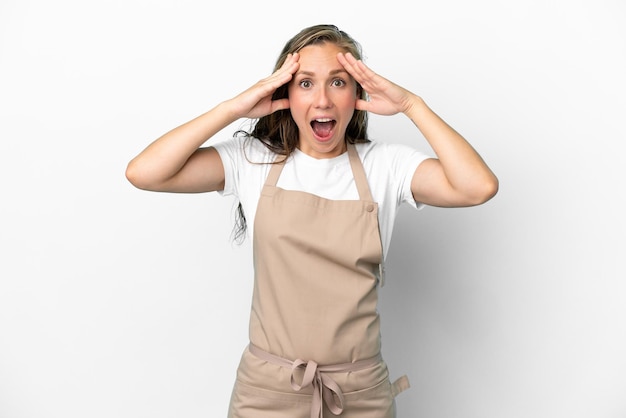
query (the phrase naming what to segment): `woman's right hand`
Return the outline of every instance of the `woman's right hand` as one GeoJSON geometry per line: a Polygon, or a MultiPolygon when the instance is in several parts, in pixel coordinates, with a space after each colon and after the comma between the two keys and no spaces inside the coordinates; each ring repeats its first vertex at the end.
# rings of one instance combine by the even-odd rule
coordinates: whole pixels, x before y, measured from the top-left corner
{"type": "Polygon", "coordinates": [[[138,188],[156,191],[179,192],[200,192],[220,190],[224,187],[224,169],[217,151],[213,147],[198,148],[205,142],[222,129],[239,118],[259,118],[280,110],[289,108],[288,98],[272,100],[272,96],[277,89],[290,81],[299,67],[299,54],[288,55],[282,66],[267,78],[261,80],[232,99],[223,102],[207,112],[168,132],[153,142],[134,158],[127,167],[126,174],[129,181],[138,188]]]}
{"type": "Polygon", "coordinates": [[[272,96],[277,89],[290,81],[299,67],[299,53],[293,53],[288,55],[282,66],[271,75],[261,80],[246,90],[235,97],[227,101],[236,118],[247,118],[256,119],[268,115],[277,111],[289,108],[289,102],[288,98],[272,100],[272,96]]]}

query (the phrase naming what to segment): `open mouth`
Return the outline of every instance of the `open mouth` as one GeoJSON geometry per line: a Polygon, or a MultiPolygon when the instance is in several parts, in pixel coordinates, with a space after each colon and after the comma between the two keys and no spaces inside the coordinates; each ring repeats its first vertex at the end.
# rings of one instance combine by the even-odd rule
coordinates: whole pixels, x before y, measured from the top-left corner
{"type": "Polygon", "coordinates": [[[332,135],[333,129],[336,124],[335,120],[327,118],[323,118],[319,119],[316,119],[311,122],[311,126],[313,130],[314,134],[318,139],[323,140],[331,137],[332,135]]]}

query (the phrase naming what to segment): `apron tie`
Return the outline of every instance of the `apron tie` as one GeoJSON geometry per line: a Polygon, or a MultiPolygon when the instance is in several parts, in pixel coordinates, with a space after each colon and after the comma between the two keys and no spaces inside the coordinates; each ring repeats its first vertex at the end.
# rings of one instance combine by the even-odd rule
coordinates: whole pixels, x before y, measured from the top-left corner
{"type": "Polygon", "coordinates": [[[323,372],[328,371],[323,367],[319,367],[317,363],[311,360],[307,362],[297,358],[292,364],[291,386],[296,392],[309,386],[313,386],[313,395],[311,413],[311,418],[319,417],[323,418],[323,412],[322,403],[324,402],[328,408],[334,415],[338,415],[342,413],[344,400],[343,393],[337,383],[323,372]],[[297,368],[304,368],[305,370],[302,380],[300,384],[296,383],[294,377],[297,368]]]}
{"type": "Polygon", "coordinates": [[[342,390],[339,386],[327,373],[334,372],[352,372],[375,366],[382,360],[381,353],[374,357],[355,362],[324,366],[320,366],[313,360],[306,361],[299,359],[291,361],[264,351],[250,342],[249,351],[255,356],[270,363],[291,369],[291,386],[295,391],[299,391],[309,386],[313,387],[313,394],[311,408],[311,418],[323,418],[323,403],[325,403],[329,410],[335,415],[339,415],[343,412],[344,404],[344,398],[342,390]],[[296,369],[304,369],[304,374],[300,383],[296,382],[294,377],[296,369]]]}

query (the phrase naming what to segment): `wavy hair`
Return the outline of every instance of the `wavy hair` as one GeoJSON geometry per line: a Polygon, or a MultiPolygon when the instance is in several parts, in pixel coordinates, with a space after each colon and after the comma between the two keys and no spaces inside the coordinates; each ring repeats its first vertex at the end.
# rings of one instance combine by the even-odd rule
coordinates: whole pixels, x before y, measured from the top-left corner
{"type": "MultiPolygon", "coordinates": [[[[298,143],[299,131],[289,109],[284,109],[262,117],[257,120],[250,132],[239,130],[235,133],[236,137],[242,135],[249,139],[261,141],[268,149],[287,158],[295,149],[298,143]]],[[[348,34],[332,24],[321,24],[308,27],[302,30],[287,42],[281,52],[274,67],[274,71],[278,70],[283,64],[289,54],[295,53],[308,46],[329,43],[334,44],[344,51],[349,52],[357,59],[362,59],[362,49],[360,44],[348,34]]],[[[355,109],[354,113],[347,127],[345,134],[345,140],[349,143],[369,142],[367,131],[368,121],[367,112],[355,109]]],[[[246,234],[247,224],[241,203],[239,203],[236,213],[235,226],[233,230],[233,237],[236,242],[242,242],[246,234]]],[[[288,98],[288,83],[277,89],[272,96],[273,100],[288,98]]],[[[361,85],[357,83],[357,94],[360,98],[365,100],[367,96],[361,85]]]]}

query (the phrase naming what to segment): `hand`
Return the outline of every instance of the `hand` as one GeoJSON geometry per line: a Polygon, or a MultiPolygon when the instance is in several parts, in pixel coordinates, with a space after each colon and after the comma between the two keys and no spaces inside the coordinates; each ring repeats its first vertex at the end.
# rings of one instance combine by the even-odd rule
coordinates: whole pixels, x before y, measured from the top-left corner
{"type": "Polygon", "coordinates": [[[289,102],[288,98],[272,100],[272,95],[278,88],[287,83],[292,79],[293,75],[299,68],[299,53],[294,54],[289,54],[281,67],[268,77],[261,80],[229,101],[232,106],[237,118],[259,118],[268,115],[277,111],[289,108],[289,102]]]}
{"type": "Polygon", "coordinates": [[[351,53],[338,53],[337,58],[340,63],[348,72],[363,88],[369,97],[369,100],[356,99],[356,109],[370,112],[381,115],[393,115],[402,112],[407,112],[411,106],[413,100],[417,98],[414,94],[377,74],[364,64],[361,60],[357,60],[351,53]]]}

